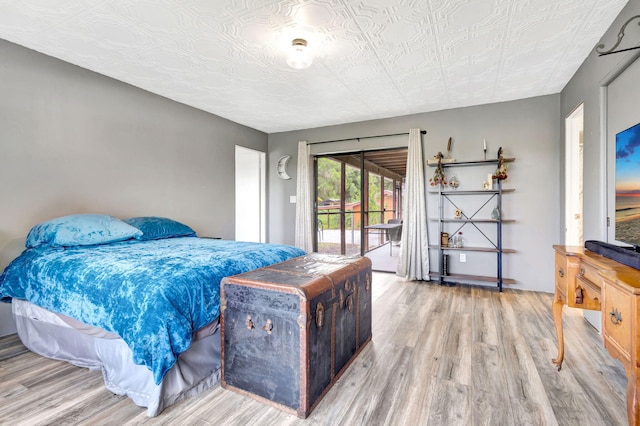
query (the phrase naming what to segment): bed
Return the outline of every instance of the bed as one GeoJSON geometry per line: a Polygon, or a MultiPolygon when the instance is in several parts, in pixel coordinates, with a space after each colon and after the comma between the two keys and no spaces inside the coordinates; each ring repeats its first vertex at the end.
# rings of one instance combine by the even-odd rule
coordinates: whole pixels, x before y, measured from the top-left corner
{"type": "Polygon", "coordinates": [[[125,221],[106,215],[71,215],[34,225],[26,239],[26,250],[8,266],[0,277],[0,301],[11,302],[18,333],[25,346],[40,355],[69,362],[82,367],[101,370],[107,390],[128,397],[139,406],[147,407],[147,416],[156,416],[165,408],[185,398],[198,394],[219,382],[219,338],[217,321],[220,313],[219,285],[222,278],[284,261],[305,254],[302,250],[289,246],[199,238],[190,227],[169,219],[153,217],[132,218],[125,221]]]}

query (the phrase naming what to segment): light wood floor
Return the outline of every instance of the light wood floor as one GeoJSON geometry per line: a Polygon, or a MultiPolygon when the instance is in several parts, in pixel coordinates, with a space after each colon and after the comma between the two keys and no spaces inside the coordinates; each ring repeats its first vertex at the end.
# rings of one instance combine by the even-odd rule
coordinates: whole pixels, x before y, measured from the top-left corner
{"type": "Polygon", "coordinates": [[[506,290],[501,294],[494,290],[467,286],[441,287],[431,283],[405,282],[390,274],[375,273],[374,278],[373,340],[305,421],[219,387],[171,407],[155,418],[146,418],[145,409],[135,406],[129,399],[111,394],[104,388],[101,374],[38,356],[26,350],[15,336],[0,338],[0,424],[15,425],[124,424],[213,425],[582,425],[626,425],[625,391],[626,379],[621,364],[609,357],[597,332],[575,311],[565,308],[566,357],[563,369],[559,373],[550,362],[556,355],[556,342],[551,312],[552,294],[506,290]]]}

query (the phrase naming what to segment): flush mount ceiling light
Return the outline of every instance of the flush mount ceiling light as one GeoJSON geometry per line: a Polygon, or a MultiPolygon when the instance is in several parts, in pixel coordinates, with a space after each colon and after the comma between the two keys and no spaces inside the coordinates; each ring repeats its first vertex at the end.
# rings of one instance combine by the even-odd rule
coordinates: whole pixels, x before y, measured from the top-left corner
{"type": "Polygon", "coordinates": [[[297,38],[292,41],[291,51],[288,56],[287,60],[287,64],[293,68],[297,69],[301,69],[308,68],[312,63],[313,59],[308,49],[306,39],[297,38]]]}

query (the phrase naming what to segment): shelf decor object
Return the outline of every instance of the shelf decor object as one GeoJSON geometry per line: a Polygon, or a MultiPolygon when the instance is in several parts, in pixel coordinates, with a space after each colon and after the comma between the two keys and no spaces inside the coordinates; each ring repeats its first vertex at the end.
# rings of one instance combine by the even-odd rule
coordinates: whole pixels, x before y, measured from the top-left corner
{"type": "Polygon", "coordinates": [[[507,179],[508,175],[507,174],[507,165],[505,164],[505,160],[503,156],[503,154],[502,147],[500,147],[498,151],[498,166],[494,174],[493,178],[494,178],[499,181],[507,179]]]}
{"type": "Polygon", "coordinates": [[[454,163],[457,161],[451,157],[452,143],[452,139],[450,136],[447,143],[447,155],[442,154],[442,152],[439,152],[431,158],[427,159],[427,165],[432,166],[436,165],[440,163],[454,163]]]}
{"type": "Polygon", "coordinates": [[[501,215],[500,212],[500,211],[497,206],[492,210],[491,217],[491,218],[495,220],[499,220],[501,215]]]}
{"type": "Polygon", "coordinates": [[[442,161],[443,155],[440,151],[435,157],[438,158],[438,162],[436,166],[436,169],[433,176],[429,181],[432,186],[442,186],[447,184],[446,177],[445,175],[442,161]]]}

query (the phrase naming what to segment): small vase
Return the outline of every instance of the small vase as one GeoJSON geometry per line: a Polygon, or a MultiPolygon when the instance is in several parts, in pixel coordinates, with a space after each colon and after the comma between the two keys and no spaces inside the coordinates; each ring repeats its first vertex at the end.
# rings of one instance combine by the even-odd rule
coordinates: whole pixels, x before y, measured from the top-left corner
{"type": "Polygon", "coordinates": [[[459,187],[459,182],[456,177],[457,176],[453,176],[450,180],[449,182],[449,186],[454,189],[457,189],[458,185],[459,187]]]}
{"type": "Polygon", "coordinates": [[[491,218],[495,220],[499,220],[500,218],[500,212],[498,208],[496,206],[491,213],[491,218]]]}

